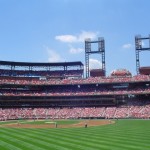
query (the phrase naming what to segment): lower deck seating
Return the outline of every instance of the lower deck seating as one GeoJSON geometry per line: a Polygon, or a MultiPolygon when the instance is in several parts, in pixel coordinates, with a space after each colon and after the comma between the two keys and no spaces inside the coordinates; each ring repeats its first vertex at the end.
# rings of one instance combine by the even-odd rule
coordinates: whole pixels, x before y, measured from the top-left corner
{"type": "Polygon", "coordinates": [[[73,119],[80,118],[150,118],[150,104],[146,104],[148,105],[137,106],[131,105],[127,106],[115,107],[86,107],[62,108],[14,108],[4,109],[0,108],[0,121],[8,120],[13,119],[18,119],[22,118],[25,119],[43,119],[47,118],[52,119],[66,119],[75,118],[73,119]]]}

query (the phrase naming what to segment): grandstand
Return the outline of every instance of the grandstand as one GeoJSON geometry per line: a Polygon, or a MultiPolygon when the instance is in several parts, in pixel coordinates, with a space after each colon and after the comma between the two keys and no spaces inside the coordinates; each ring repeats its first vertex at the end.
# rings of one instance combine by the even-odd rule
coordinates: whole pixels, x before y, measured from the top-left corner
{"type": "Polygon", "coordinates": [[[0,120],[14,119],[23,118],[33,119],[34,118],[55,118],[59,119],[78,118],[150,118],[150,76],[149,67],[144,68],[140,68],[140,74],[134,76],[126,69],[120,69],[114,70],[107,78],[104,74],[100,75],[103,70],[98,71],[93,69],[96,75],[91,74],[91,76],[87,78],[84,78],[84,68],[82,62],[46,63],[17,62],[5,61],[0,61],[0,120]]]}

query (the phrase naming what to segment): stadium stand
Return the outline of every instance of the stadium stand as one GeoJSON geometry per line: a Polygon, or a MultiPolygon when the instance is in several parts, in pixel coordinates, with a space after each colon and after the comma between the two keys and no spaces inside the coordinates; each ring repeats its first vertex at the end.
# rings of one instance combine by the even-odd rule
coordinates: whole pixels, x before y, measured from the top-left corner
{"type": "Polygon", "coordinates": [[[34,119],[45,118],[58,119],[81,118],[150,118],[150,76],[147,74],[141,74],[134,76],[126,69],[121,69],[113,71],[109,77],[102,76],[98,76],[86,78],[87,79],[83,78],[83,65],[81,62],[49,63],[36,63],[14,62],[0,61],[0,120],[9,120],[22,118],[27,119],[34,119]]]}

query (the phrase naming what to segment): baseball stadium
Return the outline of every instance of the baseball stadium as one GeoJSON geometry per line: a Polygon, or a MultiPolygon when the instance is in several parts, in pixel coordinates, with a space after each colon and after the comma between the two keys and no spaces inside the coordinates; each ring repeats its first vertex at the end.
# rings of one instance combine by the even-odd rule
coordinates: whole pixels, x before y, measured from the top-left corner
{"type": "Polygon", "coordinates": [[[106,75],[105,52],[105,42],[104,38],[99,38],[95,42],[88,39],[85,40],[85,65],[82,61],[64,62],[45,63],[35,62],[26,62],[0,61],[0,150],[149,150],[150,148],[150,95],[150,67],[146,66],[140,66],[140,61],[139,56],[141,52],[150,51],[150,45],[147,48],[142,45],[142,40],[148,40],[150,42],[150,37],[135,36],[135,42],[136,66],[137,75],[133,76],[131,72],[126,69],[117,69],[112,71],[110,75],[106,75]],[[90,69],[89,64],[89,57],[93,54],[101,55],[102,68],[96,69],[90,69]],[[92,44],[98,45],[97,51],[92,49],[92,44]]]}

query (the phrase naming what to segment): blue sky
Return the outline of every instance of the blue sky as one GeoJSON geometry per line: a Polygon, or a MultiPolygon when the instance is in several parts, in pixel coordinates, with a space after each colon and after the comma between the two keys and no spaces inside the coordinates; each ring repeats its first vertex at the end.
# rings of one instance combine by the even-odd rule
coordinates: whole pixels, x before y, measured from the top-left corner
{"type": "MultiPolygon", "coordinates": [[[[0,0],[0,60],[11,61],[40,62],[81,61],[85,64],[84,41],[85,38],[91,38],[93,41],[99,37],[104,37],[106,45],[105,44],[106,56],[106,70],[108,76],[112,70],[116,69],[125,68],[130,71],[131,71],[134,76],[136,74],[135,53],[135,43],[134,41],[135,35],[140,34],[144,37],[150,34],[150,0],[0,0]]],[[[101,65],[101,55],[90,55],[90,64],[92,68],[99,68],[101,65]]],[[[149,66],[150,52],[146,52],[140,53],[140,58],[141,66],[149,66]]],[[[94,44],[93,47],[94,49],[98,46],[94,44]]]]}

